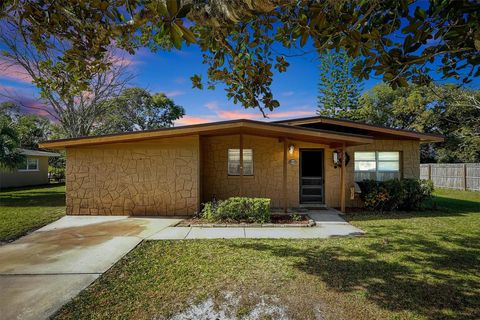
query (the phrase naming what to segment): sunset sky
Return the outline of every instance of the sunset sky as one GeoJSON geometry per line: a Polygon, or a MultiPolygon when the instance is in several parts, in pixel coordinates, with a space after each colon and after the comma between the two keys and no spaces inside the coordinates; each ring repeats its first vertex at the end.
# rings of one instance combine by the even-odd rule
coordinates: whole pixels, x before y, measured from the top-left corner
{"type": "MultiPolygon", "coordinates": [[[[240,105],[236,105],[227,99],[223,87],[217,87],[216,91],[192,89],[190,78],[194,73],[200,73],[206,79],[206,66],[202,64],[201,51],[195,45],[178,50],[153,53],[146,49],[142,49],[133,56],[125,55],[129,71],[136,76],[130,85],[146,88],[152,92],[164,92],[178,104],[183,106],[186,110],[186,116],[176,122],[176,125],[183,125],[242,118],[262,120],[262,116],[258,110],[250,109],[246,110],[240,105]]],[[[275,73],[272,89],[275,97],[280,101],[281,106],[269,114],[269,120],[274,120],[297,117],[315,116],[318,79],[318,57],[310,43],[303,49],[308,53],[300,56],[288,58],[290,65],[286,73],[275,73]]],[[[36,105],[34,98],[37,91],[24,71],[17,67],[11,67],[6,70],[0,70],[0,90],[19,97],[31,105],[36,105]]],[[[368,90],[377,83],[381,83],[381,78],[373,77],[363,83],[364,90],[368,90]]],[[[471,85],[478,87],[478,80],[471,85]]],[[[290,53],[281,49],[283,53],[290,53]]],[[[437,74],[433,76],[439,78],[437,74]]]]}

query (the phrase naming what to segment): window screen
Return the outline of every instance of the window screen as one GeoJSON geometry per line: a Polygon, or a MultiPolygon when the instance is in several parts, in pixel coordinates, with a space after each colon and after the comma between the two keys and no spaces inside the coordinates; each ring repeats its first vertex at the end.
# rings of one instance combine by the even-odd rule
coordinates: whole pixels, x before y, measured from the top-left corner
{"type": "Polygon", "coordinates": [[[38,171],[38,159],[26,159],[18,166],[18,170],[23,171],[38,171]]]}
{"type": "Polygon", "coordinates": [[[385,152],[354,152],[355,170],[355,181],[361,181],[365,179],[371,179],[381,181],[398,178],[400,178],[400,152],[396,151],[391,151],[385,152]]]}
{"type": "MultiPolygon", "coordinates": [[[[228,149],[228,175],[240,175],[240,149],[228,149]]],[[[243,149],[243,175],[247,176],[249,175],[253,175],[253,153],[252,149],[243,149]]]]}

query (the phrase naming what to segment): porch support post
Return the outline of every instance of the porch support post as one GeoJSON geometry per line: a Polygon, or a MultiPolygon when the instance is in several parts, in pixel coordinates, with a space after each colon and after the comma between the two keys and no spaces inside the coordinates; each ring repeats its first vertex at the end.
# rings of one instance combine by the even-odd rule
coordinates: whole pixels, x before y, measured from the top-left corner
{"type": "Polygon", "coordinates": [[[346,167],[345,169],[346,164],[345,160],[346,154],[345,150],[346,146],[344,142],[342,145],[342,149],[341,168],[341,183],[340,208],[341,212],[345,212],[345,183],[346,167]]]}
{"type": "Polygon", "coordinates": [[[243,196],[243,183],[244,169],[243,152],[244,146],[243,137],[243,133],[240,133],[240,139],[239,144],[240,144],[239,148],[240,152],[240,175],[239,180],[240,196],[243,196]]]}
{"type": "Polygon", "coordinates": [[[283,149],[283,196],[284,212],[287,213],[288,208],[287,189],[287,166],[288,158],[287,160],[288,154],[287,156],[288,148],[288,142],[286,138],[283,139],[284,142],[283,149]]]}

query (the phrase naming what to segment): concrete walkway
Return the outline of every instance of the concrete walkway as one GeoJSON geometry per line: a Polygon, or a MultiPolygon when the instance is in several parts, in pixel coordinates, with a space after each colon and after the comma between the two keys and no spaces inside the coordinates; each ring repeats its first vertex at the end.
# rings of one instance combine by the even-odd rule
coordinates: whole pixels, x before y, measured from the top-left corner
{"type": "Polygon", "coordinates": [[[363,231],[353,226],[344,220],[339,214],[339,212],[333,209],[326,209],[328,210],[309,211],[309,216],[316,221],[316,226],[312,227],[263,227],[259,228],[249,227],[168,227],[158,232],[147,238],[149,240],[171,240],[194,239],[239,238],[253,238],[258,239],[271,238],[275,239],[284,238],[298,239],[299,238],[322,238],[320,239],[338,236],[351,236],[362,235],[363,231]]]}
{"type": "Polygon", "coordinates": [[[67,302],[88,286],[96,279],[144,239],[180,221],[180,219],[154,218],[134,218],[114,216],[109,217],[101,216],[67,216],[32,233],[12,243],[0,247],[0,319],[14,319],[18,320],[41,319],[47,318],[67,302]]]}

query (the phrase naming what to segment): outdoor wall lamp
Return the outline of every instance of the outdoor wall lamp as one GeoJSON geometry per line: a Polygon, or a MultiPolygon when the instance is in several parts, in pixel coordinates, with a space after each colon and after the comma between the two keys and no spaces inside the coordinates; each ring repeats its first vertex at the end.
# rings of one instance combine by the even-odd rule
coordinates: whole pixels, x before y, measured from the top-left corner
{"type": "MultiPolygon", "coordinates": [[[[334,168],[341,167],[342,165],[342,152],[338,150],[336,150],[332,152],[332,157],[334,168]]],[[[348,153],[345,153],[345,165],[347,165],[349,163],[350,157],[348,153]]]]}
{"type": "Polygon", "coordinates": [[[296,147],[292,144],[291,144],[288,149],[289,154],[292,155],[293,155],[295,148],[296,147]]]}

